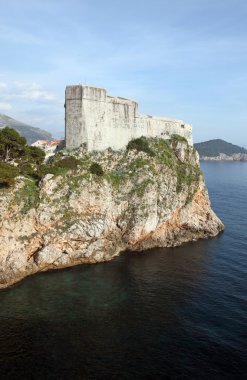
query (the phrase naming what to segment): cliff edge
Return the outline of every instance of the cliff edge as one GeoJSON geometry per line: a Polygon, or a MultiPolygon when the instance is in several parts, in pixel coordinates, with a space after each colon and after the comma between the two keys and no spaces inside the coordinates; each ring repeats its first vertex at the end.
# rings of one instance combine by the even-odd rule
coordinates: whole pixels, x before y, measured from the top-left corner
{"type": "Polygon", "coordinates": [[[54,160],[70,160],[77,164],[55,174],[48,174],[37,184],[32,178],[18,177],[15,186],[10,189],[0,189],[0,287],[4,288],[31,274],[42,271],[70,266],[81,263],[95,263],[110,260],[124,250],[142,250],[154,247],[174,247],[193,240],[215,236],[225,228],[211,208],[207,190],[199,165],[199,155],[181,136],[174,136],[168,141],[156,138],[143,138],[132,141],[125,150],[117,151],[109,150],[89,153],[82,148],[72,152],[64,150],[55,156],[54,160]]]}

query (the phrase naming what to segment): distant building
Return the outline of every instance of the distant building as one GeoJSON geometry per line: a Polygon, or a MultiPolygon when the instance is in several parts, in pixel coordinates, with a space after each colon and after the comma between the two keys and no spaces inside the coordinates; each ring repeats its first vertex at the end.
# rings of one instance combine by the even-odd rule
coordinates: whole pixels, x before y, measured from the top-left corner
{"type": "Polygon", "coordinates": [[[63,142],[63,140],[57,139],[55,140],[50,141],[42,140],[38,140],[32,144],[30,145],[38,147],[44,150],[46,154],[46,160],[54,155],[63,142]]]}
{"type": "Polygon", "coordinates": [[[66,87],[65,96],[65,142],[67,148],[77,148],[84,143],[89,151],[98,150],[102,150],[110,147],[115,150],[124,148],[130,140],[143,136],[150,137],[159,137],[165,139],[170,138],[172,134],[178,134],[186,138],[189,144],[193,146],[192,135],[192,126],[180,120],[142,115],[138,114],[138,102],[120,97],[112,97],[108,95],[105,89],[79,85],[66,87]]]}

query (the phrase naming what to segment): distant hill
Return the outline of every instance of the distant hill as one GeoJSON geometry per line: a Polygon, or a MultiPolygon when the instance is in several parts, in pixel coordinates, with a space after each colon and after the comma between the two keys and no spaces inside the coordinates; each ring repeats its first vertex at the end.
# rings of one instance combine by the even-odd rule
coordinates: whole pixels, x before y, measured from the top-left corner
{"type": "Polygon", "coordinates": [[[237,146],[220,139],[216,139],[214,140],[210,140],[205,142],[199,143],[194,144],[194,146],[198,152],[201,158],[202,157],[216,157],[220,155],[222,153],[228,156],[232,156],[234,154],[247,154],[247,150],[245,148],[237,146]]]}
{"type": "Polygon", "coordinates": [[[7,126],[12,128],[16,130],[21,135],[25,137],[27,141],[28,144],[32,144],[34,142],[38,140],[46,140],[50,141],[52,139],[52,135],[48,132],[44,130],[37,128],[33,127],[18,121],[6,115],[2,114],[0,114],[0,129],[5,127],[7,126]]]}

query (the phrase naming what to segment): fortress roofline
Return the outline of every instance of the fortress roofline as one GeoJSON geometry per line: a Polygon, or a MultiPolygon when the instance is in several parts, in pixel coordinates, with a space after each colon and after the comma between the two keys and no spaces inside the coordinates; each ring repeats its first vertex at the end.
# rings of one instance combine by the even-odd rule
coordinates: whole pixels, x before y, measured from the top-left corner
{"type": "Polygon", "coordinates": [[[89,88],[91,89],[103,91],[107,92],[105,88],[98,87],[85,85],[78,83],[80,84],[77,84],[67,85],[66,88],[77,87],[81,87],[87,89],[85,88],[89,89],[89,88]]]}
{"type": "Polygon", "coordinates": [[[185,124],[183,121],[184,120],[173,118],[174,117],[169,117],[155,116],[143,114],[139,114],[135,116],[137,117],[136,118],[148,119],[164,121],[171,122],[175,122],[185,124]]]}
{"type": "Polygon", "coordinates": [[[107,97],[107,98],[112,99],[118,99],[121,101],[125,101],[132,102],[138,104],[138,103],[136,100],[128,98],[118,96],[108,95],[107,91],[105,88],[101,87],[90,86],[81,84],[76,84],[78,85],[68,85],[66,86],[66,90],[70,88],[74,88],[75,89],[79,87],[80,88],[87,90],[89,90],[89,89],[95,92],[99,91],[100,92],[104,91],[107,97]]]}
{"type": "Polygon", "coordinates": [[[116,97],[115,98],[125,101],[125,100],[133,102],[137,104],[139,103],[136,101],[136,100],[128,98],[122,97],[118,97],[120,96],[116,97]]]}

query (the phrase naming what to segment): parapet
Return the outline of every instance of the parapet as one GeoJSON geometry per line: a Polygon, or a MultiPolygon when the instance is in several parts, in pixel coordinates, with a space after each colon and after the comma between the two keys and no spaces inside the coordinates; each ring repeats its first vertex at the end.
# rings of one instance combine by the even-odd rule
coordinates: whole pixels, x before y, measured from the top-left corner
{"type": "Polygon", "coordinates": [[[73,86],[67,86],[66,88],[65,97],[66,95],[66,100],[80,100],[85,99],[97,101],[106,101],[107,93],[106,95],[106,90],[102,88],[98,88],[89,86],[75,85],[71,85],[73,86]]]}
{"type": "Polygon", "coordinates": [[[65,92],[65,100],[81,100],[82,98],[82,86],[80,85],[75,85],[71,86],[67,86],[65,92]]]}

